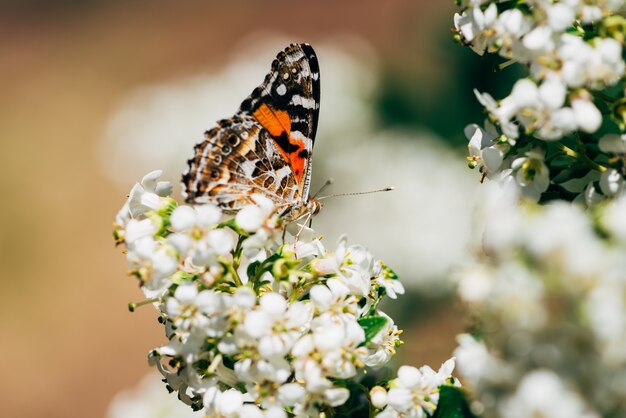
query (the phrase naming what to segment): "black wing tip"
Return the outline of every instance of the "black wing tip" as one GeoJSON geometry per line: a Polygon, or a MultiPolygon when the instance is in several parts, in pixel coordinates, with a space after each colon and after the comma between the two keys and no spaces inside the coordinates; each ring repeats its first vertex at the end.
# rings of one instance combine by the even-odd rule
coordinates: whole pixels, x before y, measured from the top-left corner
{"type": "Polygon", "coordinates": [[[305,55],[310,59],[315,59],[317,55],[316,54],[313,48],[310,43],[302,42],[303,43],[295,42],[297,43],[292,43],[285,48],[279,55],[281,54],[285,54],[289,52],[294,49],[298,49],[302,50],[305,55]]]}

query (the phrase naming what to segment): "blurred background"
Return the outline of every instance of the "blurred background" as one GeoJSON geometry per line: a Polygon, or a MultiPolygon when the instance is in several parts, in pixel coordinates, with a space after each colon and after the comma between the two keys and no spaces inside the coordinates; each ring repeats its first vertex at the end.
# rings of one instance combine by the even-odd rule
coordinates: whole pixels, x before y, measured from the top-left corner
{"type": "Polygon", "coordinates": [[[429,364],[434,367],[449,357],[464,321],[450,306],[450,267],[462,261],[472,222],[469,210],[479,175],[466,169],[464,125],[483,120],[471,88],[488,89],[497,97],[503,93],[491,86],[494,65],[452,42],[450,30],[454,8],[453,0],[332,1],[296,2],[283,0],[222,2],[29,0],[11,3],[0,2],[0,182],[4,199],[0,220],[0,313],[4,319],[0,349],[5,377],[0,380],[0,417],[85,417],[132,416],[130,406],[120,415],[120,396],[111,411],[109,406],[116,393],[135,386],[148,372],[146,352],[165,341],[154,311],[146,307],[131,315],[125,305],[141,297],[135,281],[126,275],[126,265],[120,249],[113,246],[111,222],[133,184],[151,169],[165,169],[165,178],[176,184],[193,146],[218,118],[229,116],[264,77],[274,56],[291,42],[309,42],[316,48],[321,68],[322,97],[319,129],[315,148],[313,191],[331,176],[337,180],[331,192],[353,192],[395,185],[395,192],[331,199],[313,224],[331,249],[340,233],[349,233],[350,242],[363,244],[398,271],[408,293],[387,309],[405,331],[399,361],[415,365],[429,364]]]}

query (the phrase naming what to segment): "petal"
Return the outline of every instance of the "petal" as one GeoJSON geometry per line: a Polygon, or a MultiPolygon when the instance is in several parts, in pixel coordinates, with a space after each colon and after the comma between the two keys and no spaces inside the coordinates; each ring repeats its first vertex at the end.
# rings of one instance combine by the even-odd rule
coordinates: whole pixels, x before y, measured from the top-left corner
{"type": "Polygon", "coordinates": [[[206,238],[210,246],[214,249],[217,254],[222,255],[226,255],[230,253],[235,247],[237,243],[237,235],[234,231],[229,228],[221,228],[219,229],[212,230],[207,234],[206,238]]]}
{"type": "Polygon", "coordinates": [[[260,298],[259,302],[261,309],[272,317],[276,318],[281,316],[287,309],[287,302],[284,297],[277,293],[271,292],[265,294],[260,298]]]}
{"type": "Polygon", "coordinates": [[[154,170],[143,177],[141,181],[141,184],[146,191],[154,192],[156,190],[158,177],[159,178],[160,178],[162,174],[162,170],[154,170]]]}
{"type": "Polygon", "coordinates": [[[593,133],[598,129],[602,123],[602,116],[600,112],[592,102],[581,99],[577,99],[572,102],[572,106],[578,125],[583,132],[593,133]]]}
{"type": "Polygon", "coordinates": [[[178,232],[188,230],[194,226],[196,218],[196,213],[192,207],[188,206],[178,206],[172,213],[170,219],[171,225],[174,230],[178,232]]]}
{"type": "Polygon", "coordinates": [[[250,232],[254,232],[261,228],[265,220],[266,213],[257,206],[250,205],[245,207],[238,212],[235,219],[238,226],[244,230],[250,232]]]}

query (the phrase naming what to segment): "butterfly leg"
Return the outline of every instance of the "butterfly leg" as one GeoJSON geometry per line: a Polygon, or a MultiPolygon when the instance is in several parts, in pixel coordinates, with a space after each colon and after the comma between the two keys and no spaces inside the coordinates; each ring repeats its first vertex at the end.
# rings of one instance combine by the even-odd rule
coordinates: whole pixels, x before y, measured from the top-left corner
{"type": "Polygon", "coordinates": [[[297,233],[294,238],[294,254],[296,259],[297,257],[297,253],[296,246],[300,236],[308,222],[310,226],[312,222],[312,217],[313,213],[309,211],[303,223],[301,224],[299,229],[297,233]]]}

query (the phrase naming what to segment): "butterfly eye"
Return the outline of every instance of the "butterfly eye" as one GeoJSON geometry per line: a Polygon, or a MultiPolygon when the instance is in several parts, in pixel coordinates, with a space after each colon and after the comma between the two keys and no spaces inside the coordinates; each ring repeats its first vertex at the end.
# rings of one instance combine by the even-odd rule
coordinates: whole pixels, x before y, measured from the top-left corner
{"type": "Polygon", "coordinates": [[[223,155],[227,155],[231,153],[232,149],[232,147],[226,144],[225,144],[221,146],[222,153],[223,155]]]}
{"type": "Polygon", "coordinates": [[[214,163],[220,165],[223,160],[221,155],[216,155],[218,154],[214,155],[213,155],[212,159],[214,163]]]}
{"type": "Polygon", "coordinates": [[[233,147],[235,147],[239,145],[240,141],[239,137],[235,135],[230,135],[232,136],[228,137],[228,144],[229,144],[233,147]]]}
{"type": "Polygon", "coordinates": [[[286,81],[290,79],[290,74],[287,72],[285,72],[285,74],[284,72],[282,76],[283,80],[285,80],[286,81]]]}
{"type": "Polygon", "coordinates": [[[210,173],[210,175],[211,179],[216,180],[220,178],[220,171],[217,169],[212,169],[210,173]]]}

